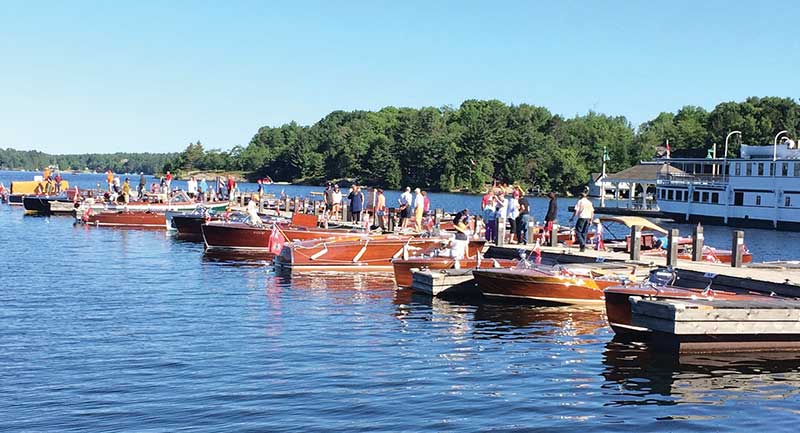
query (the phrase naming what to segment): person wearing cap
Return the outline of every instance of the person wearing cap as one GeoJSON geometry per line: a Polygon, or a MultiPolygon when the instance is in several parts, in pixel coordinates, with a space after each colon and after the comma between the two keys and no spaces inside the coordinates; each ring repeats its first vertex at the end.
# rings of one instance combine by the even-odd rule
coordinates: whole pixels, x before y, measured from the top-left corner
{"type": "Polygon", "coordinates": [[[585,251],[586,239],[590,223],[594,217],[594,209],[593,205],[589,199],[587,193],[584,191],[575,206],[575,211],[570,220],[571,221],[575,218],[577,218],[575,228],[576,236],[581,252],[585,251]]]}

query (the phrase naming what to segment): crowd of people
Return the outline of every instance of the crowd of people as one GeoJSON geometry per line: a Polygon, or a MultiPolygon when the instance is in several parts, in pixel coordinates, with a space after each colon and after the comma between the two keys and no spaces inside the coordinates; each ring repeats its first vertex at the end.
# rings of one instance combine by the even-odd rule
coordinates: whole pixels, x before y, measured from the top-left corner
{"type": "MultiPolygon", "coordinates": [[[[388,229],[389,208],[383,189],[379,188],[370,191],[359,185],[355,184],[351,185],[347,194],[343,194],[338,184],[327,182],[323,197],[325,208],[324,216],[326,221],[335,221],[340,220],[345,210],[350,220],[356,223],[365,222],[365,215],[371,203],[375,215],[377,228],[384,231],[388,229]]],[[[397,208],[399,220],[397,227],[401,229],[412,229],[418,232],[432,229],[433,223],[430,200],[426,191],[416,188],[413,195],[410,187],[406,187],[398,200],[397,208]]]]}

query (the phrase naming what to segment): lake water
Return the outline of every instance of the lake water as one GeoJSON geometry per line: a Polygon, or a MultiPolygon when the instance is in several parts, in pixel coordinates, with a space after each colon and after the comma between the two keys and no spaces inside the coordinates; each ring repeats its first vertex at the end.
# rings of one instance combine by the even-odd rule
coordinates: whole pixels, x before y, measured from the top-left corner
{"type": "MultiPolygon", "coordinates": [[[[204,256],[202,245],[174,239],[163,232],[73,226],[70,217],[28,217],[19,209],[0,205],[0,260],[3,264],[0,306],[0,431],[435,431],[734,431],[795,431],[800,417],[800,355],[780,354],[667,357],[633,344],[615,342],[602,311],[476,302],[455,303],[416,296],[395,287],[390,275],[320,275],[277,277],[267,261],[204,256]]],[[[776,257],[799,257],[795,233],[746,230],[748,247],[776,257]]],[[[480,197],[433,194],[434,205],[451,209],[474,205],[480,197]]],[[[303,187],[269,186],[294,195],[308,190],[303,187]]],[[[705,227],[716,234],[728,244],[729,229],[705,227]]],[[[0,172],[3,183],[17,174],[0,172]]],[[[535,213],[543,211],[543,201],[537,200],[535,213]]]]}

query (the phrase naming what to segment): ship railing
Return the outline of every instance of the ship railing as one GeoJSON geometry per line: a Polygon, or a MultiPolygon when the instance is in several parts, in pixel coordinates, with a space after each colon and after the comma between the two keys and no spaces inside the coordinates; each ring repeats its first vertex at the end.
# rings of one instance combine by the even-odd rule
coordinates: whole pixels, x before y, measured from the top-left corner
{"type": "Polygon", "coordinates": [[[657,185],[662,186],[668,186],[672,185],[679,186],[684,186],[688,184],[700,185],[704,186],[724,188],[729,182],[729,176],[711,176],[713,175],[703,176],[684,174],[671,174],[667,175],[662,175],[657,178],[657,185]]]}

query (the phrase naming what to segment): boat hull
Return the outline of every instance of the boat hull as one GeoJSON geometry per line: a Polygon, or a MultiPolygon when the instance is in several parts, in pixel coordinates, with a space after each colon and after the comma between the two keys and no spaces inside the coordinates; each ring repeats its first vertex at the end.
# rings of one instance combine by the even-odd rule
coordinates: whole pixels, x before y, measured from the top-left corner
{"type": "Polygon", "coordinates": [[[134,212],[103,212],[87,216],[85,220],[87,224],[96,226],[115,227],[145,228],[150,229],[161,229],[166,230],[166,216],[162,213],[134,212]]]}
{"type": "Polygon", "coordinates": [[[603,303],[603,288],[622,283],[620,279],[606,279],[567,274],[558,274],[557,272],[534,269],[489,269],[472,271],[474,276],[483,295],[489,297],[558,304],[595,304],[599,305],[603,303]]]}
{"type": "MultiPolygon", "coordinates": [[[[285,245],[280,254],[275,260],[276,269],[293,272],[306,271],[320,271],[393,272],[392,260],[410,255],[434,254],[436,250],[449,243],[448,239],[434,238],[404,237],[390,235],[356,240],[335,240],[329,241],[296,243],[285,245]]],[[[471,241],[468,254],[475,254],[484,245],[484,241],[471,241]]]]}
{"type": "MultiPolygon", "coordinates": [[[[269,253],[270,239],[272,232],[272,226],[255,227],[245,223],[235,222],[214,221],[201,226],[201,232],[206,248],[210,250],[232,250],[249,251],[269,253]]],[[[280,228],[286,238],[290,241],[336,238],[350,238],[360,236],[360,234],[351,231],[319,230],[313,230],[301,228],[284,227],[280,228]]]]}

